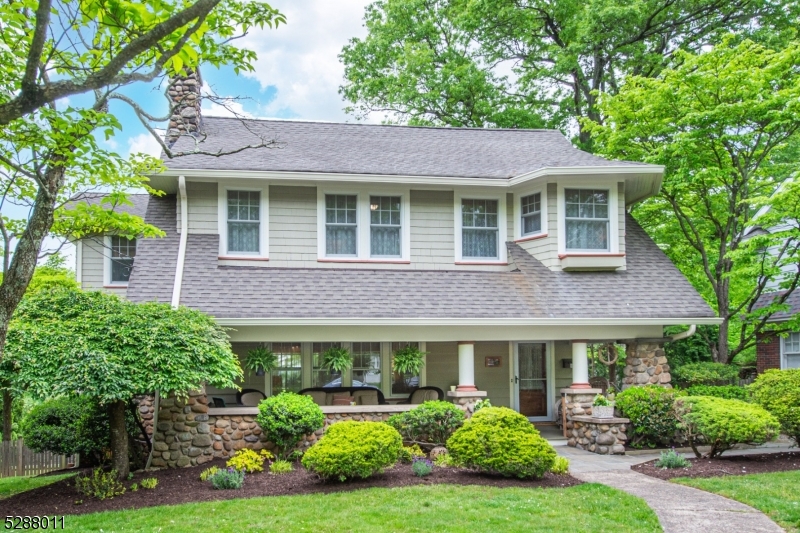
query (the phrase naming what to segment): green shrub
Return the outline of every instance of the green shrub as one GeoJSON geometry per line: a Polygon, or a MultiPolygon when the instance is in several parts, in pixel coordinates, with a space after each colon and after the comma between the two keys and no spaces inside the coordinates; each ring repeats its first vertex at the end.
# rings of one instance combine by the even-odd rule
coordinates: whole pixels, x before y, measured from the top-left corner
{"type": "Polygon", "coordinates": [[[438,401],[428,401],[409,411],[394,415],[388,419],[387,423],[398,431],[405,441],[418,442],[424,442],[439,445],[443,445],[454,431],[464,423],[464,415],[463,411],[450,402],[438,401]]]}
{"type": "Polygon", "coordinates": [[[753,401],[762,406],[778,419],[781,425],[781,430],[795,440],[796,445],[800,445],[800,369],[790,369],[788,370],[769,370],[758,376],[754,382],[749,388],[753,396],[753,401]]]}
{"type": "Polygon", "coordinates": [[[569,461],[567,458],[560,456],[556,456],[554,463],[550,470],[554,474],[561,475],[565,475],[569,473],[569,461]]]}
{"type": "Polygon", "coordinates": [[[204,470],[200,475],[200,480],[202,481],[206,481],[220,470],[217,466],[213,466],[204,470]]]}
{"type": "Polygon", "coordinates": [[[483,399],[476,401],[473,408],[473,413],[479,411],[480,409],[488,407],[492,407],[491,402],[489,398],[483,398],[483,399]]]}
{"type": "Polygon", "coordinates": [[[455,461],[449,453],[444,453],[434,457],[433,464],[438,467],[453,467],[458,466],[457,462],[455,461]]]}
{"type": "Polygon", "coordinates": [[[509,477],[514,476],[521,478],[540,478],[551,469],[555,461],[556,453],[550,444],[542,437],[525,416],[505,407],[482,408],[447,440],[448,452],[458,464],[485,472],[509,477]]]}
{"type": "Polygon", "coordinates": [[[774,438],[778,433],[780,425],[776,418],[760,406],[736,400],[699,396],[691,396],[677,399],[675,403],[675,410],[684,434],[698,457],[701,456],[696,447],[702,443],[712,446],[708,457],[715,457],[739,443],[762,444],[774,438]]]}
{"type": "Polygon", "coordinates": [[[270,474],[275,475],[279,475],[287,473],[293,471],[293,467],[291,462],[284,460],[275,460],[269,467],[270,474]]]}
{"type": "Polygon", "coordinates": [[[277,446],[281,456],[285,458],[304,437],[322,428],[324,424],[324,416],[320,408],[311,397],[290,392],[281,392],[283,393],[267,398],[259,403],[259,414],[256,419],[267,438],[277,446]]]}
{"type": "Polygon", "coordinates": [[[263,448],[260,452],[245,448],[238,451],[227,461],[226,466],[249,473],[262,472],[264,461],[274,458],[271,452],[263,448]]]}
{"type": "Polygon", "coordinates": [[[92,471],[91,476],[79,476],[75,481],[77,490],[81,493],[89,497],[93,497],[101,500],[108,499],[124,494],[125,488],[117,479],[117,471],[113,470],[106,472],[99,468],[92,471]]]}
{"type": "Polygon", "coordinates": [[[669,443],[675,438],[678,427],[678,423],[673,411],[674,399],[684,393],[655,385],[631,387],[617,394],[615,400],[616,408],[620,410],[623,416],[630,419],[632,430],[628,434],[631,446],[635,447],[652,446],[669,443]]]}
{"type": "Polygon", "coordinates": [[[431,474],[433,470],[433,463],[428,459],[424,457],[415,457],[412,464],[412,472],[418,477],[423,477],[427,476],[431,474]]]}
{"type": "Polygon", "coordinates": [[[691,466],[690,462],[680,454],[679,454],[672,449],[665,452],[662,451],[659,458],[655,461],[655,466],[664,469],[686,468],[691,466]]]}
{"type": "Polygon", "coordinates": [[[304,454],[302,464],[323,479],[337,478],[341,481],[352,478],[366,478],[396,463],[402,446],[402,438],[395,429],[386,424],[378,422],[361,422],[347,421],[331,425],[321,439],[304,454]]]}
{"type": "Polygon", "coordinates": [[[419,446],[418,444],[415,444],[411,446],[403,446],[400,451],[398,459],[404,463],[411,463],[417,457],[425,457],[426,455],[419,446]]]}
{"type": "Polygon", "coordinates": [[[708,396],[729,399],[734,399],[744,401],[750,401],[750,395],[747,388],[736,385],[695,385],[685,390],[689,396],[708,396]]]}
{"type": "Polygon", "coordinates": [[[739,375],[739,366],[710,362],[699,362],[685,365],[672,369],[672,376],[681,386],[688,387],[696,385],[731,385],[737,382],[739,375]]]}
{"type": "Polygon", "coordinates": [[[219,469],[216,473],[209,477],[213,487],[218,490],[234,490],[239,489],[242,487],[246,472],[237,470],[233,468],[229,468],[227,469],[219,469]]]}
{"type": "Polygon", "coordinates": [[[158,479],[156,478],[145,478],[140,481],[140,484],[142,488],[150,490],[155,489],[158,484],[158,479]]]}
{"type": "Polygon", "coordinates": [[[130,488],[129,490],[132,492],[137,492],[139,487],[137,483],[133,483],[130,488]]]}

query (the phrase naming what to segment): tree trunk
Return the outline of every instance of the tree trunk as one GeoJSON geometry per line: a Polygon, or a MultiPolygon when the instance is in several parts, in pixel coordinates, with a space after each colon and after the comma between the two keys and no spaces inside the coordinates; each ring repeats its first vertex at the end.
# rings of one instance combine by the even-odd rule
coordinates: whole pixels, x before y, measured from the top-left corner
{"type": "Polygon", "coordinates": [[[2,433],[2,441],[6,442],[11,440],[12,432],[12,421],[13,423],[12,415],[13,399],[9,390],[4,388],[3,393],[3,410],[2,433]]]}
{"type": "Polygon", "coordinates": [[[117,400],[109,405],[110,446],[112,453],[112,467],[117,471],[118,479],[122,480],[126,479],[129,473],[128,437],[125,420],[126,404],[123,400],[117,400]]]}

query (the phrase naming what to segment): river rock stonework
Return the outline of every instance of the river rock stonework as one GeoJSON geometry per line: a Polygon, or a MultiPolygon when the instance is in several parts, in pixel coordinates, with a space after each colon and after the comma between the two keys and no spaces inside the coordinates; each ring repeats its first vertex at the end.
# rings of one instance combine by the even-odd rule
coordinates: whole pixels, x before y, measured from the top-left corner
{"type": "Polygon", "coordinates": [[[627,354],[626,365],[623,372],[624,376],[623,389],[633,386],[651,384],[671,388],[671,378],[670,369],[662,345],[655,343],[632,343],[627,345],[627,354]]]}
{"type": "Polygon", "coordinates": [[[576,416],[572,418],[572,427],[568,433],[568,445],[599,454],[625,454],[626,433],[629,420],[623,418],[601,419],[588,416],[576,416]]]}

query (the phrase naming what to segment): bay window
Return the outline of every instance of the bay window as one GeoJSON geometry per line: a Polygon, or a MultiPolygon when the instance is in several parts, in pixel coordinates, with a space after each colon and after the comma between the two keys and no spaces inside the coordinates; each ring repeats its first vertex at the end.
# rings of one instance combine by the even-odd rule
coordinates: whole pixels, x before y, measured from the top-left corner
{"type": "Polygon", "coordinates": [[[565,232],[566,250],[609,251],[610,222],[609,217],[610,210],[609,203],[609,190],[597,189],[564,189],[565,207],[565,232]]]}
{"type": "Polygon", "coordinates": [[[541,233],[542,229],[542,218],[541,193],[535,193],[521,198],[520,204],[521,214],[521,236],[527,236],[541,233]]]}

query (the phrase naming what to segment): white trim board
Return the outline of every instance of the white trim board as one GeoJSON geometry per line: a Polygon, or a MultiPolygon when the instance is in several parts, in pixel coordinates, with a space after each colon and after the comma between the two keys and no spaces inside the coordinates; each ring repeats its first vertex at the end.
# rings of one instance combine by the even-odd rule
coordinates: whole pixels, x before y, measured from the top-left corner
{"type": "Polygon", "coordinates": [[[651,326],[684,325],[696,324],[701,325],[717,325],[723,321],[717,317],[688,318],[367,318],[363,318],[214,318],[218,324],[224,326],[611,326],[615,325],[630,326],[651,326]]]}

